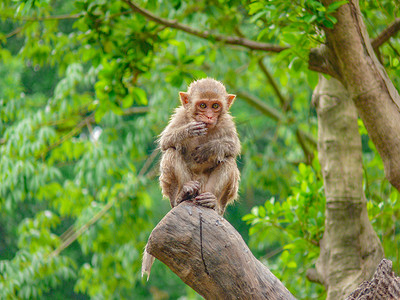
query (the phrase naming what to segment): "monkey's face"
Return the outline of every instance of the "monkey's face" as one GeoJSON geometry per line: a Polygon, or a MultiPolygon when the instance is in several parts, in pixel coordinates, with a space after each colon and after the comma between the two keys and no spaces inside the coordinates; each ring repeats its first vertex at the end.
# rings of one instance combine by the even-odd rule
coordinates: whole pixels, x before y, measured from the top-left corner
{"type": "Polygon", "coordinates": [[[200,99],[194,102],[194,112],[195,120],[200,122],[204,122],[206,125],[206,127],[210,129],[216,126],[218,119],[220,115],[223,110],[223,103],[217,99],[200,99]]]}

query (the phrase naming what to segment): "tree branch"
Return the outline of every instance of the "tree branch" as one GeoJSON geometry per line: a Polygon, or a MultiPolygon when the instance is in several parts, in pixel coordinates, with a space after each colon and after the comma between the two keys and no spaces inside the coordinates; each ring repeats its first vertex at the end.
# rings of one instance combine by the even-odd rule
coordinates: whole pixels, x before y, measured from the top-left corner
{"type": "Polygon", "coordinates": [[[267,78],[268,81],[272,87],[280,102],[282,110],[285,112],[286,112],[291,109],[290,108],[289,102],[282,94],[276,82],[266,67],[263,62],[263,57],[258,60],[258,64],[260,68],[267,78]]]}
{"type": "MultiPolygon", "coordinates": [[[[331,52],[330,48],[325,45],[321,45],[319,48],[315,48],[310,50],[309,59],[309,69],[318,72],[322,73],[327,74],[340,80],[341,76],[340,70],[339,70],[336,56],[331,52]]],[[[395,36],[400,30],[400,18],[397,19],[376,37],[371,43],[373,50],[377,51],[381,45],[388,41],[391,37],[395,36]]]]}
{"type": "Polygon", "coordinates": [[[11,32],[6,35],[6,39],[8,39],[16,35],[21,32],[22,28],[23,27],[19,27],[15,29],[11,32]]]}
{"type": "Polygon", "coordinates": [[[99,220],[113,205],[115,201],[115,198],[109,202],[87,222],[77,230],[75,232],[74,228],[70,229],[67,230],[68,233],[63,237],[65,238],[63,241],[61,245],[57,247],[54,251],[49,254],[48,258],[52,258],[58,255],[78,238],[85,232],[86,232],[88,228],[99,220]]]}
{"type": "Polygon", "coordinates": [[[149,11],[140,7],[136,4],[128,0],[123,0],[133,11],[140,14],[146,18],[152,21],[165,26],[176,29],[201,38],[206,39],[211,39],[232,45],[238,45],[253,50],[259,50],[269,52],[274,52],[278,53],[288,48],[284,47],[266,43],[259,42],[235,36],[226,36],[196,29],[186,25],[178,22],[175,20],[170,20],[159,17],[155,15],[149,11]]]}
{"type": "MultiPolygon", "coordinates": [[[[305,157],[306,163],[306,164],[311,165],[312,161],[314,157],[313,149],[309,149],[309,148],[306,143],[304,138],[303,133],[299,128],[297,128],[295,134],[297,140],[299,144],[303,151],[305,157]]],[[[316,146],[313,148],[316,149],[316,146]]]]}
{"type": "Polygon", "coordinates": [[[285,116],[280,112],[276,109],[270,106],[256,97],[244,91],[239,91],[236,93],[238,97],[243,98],[247,103],[263,113],[265,115],[277,122],[285,120],[285,116]]]}
{"type": "MultiPolygon", "coordinates": [[[[256,97],[244,91],[240,91],[236,93],[238,97],[243,98],[247,103],[275,121],[278,122],[285,122],[286,116],[274,108],[270,106],[256,97]]],[[[317,147],[317,142],[315,138],[309,133],[304,131],[299,128],[295,131],[300,135],[302,139],[307,141],[315,150],[317,147]]]]}
{"type": "MultiPolygon", "coordinates": [[[[258,64],[260,68],[265,75],[268,81],[272,87],[275,93],[279,100],[281,108],[285,115],[290,109],[290,105],[289,100],[284,97],[281,92],[275,80],[266,67],[263,61],[263,57],[258,60],[258,64]]],[[[304,133],[297,127],[295,134],[297,140],[299,144],[303,151],[307,164],[311,164],[313,157],[313,149],[309,149],[304,138],[304,133]]],[[[316,142],[314,139],[314,143],[310,142],[315,150],[316,148],[316,142]]]]}
{"type": "Polygon", "coordinates": [[[185,282],[206,299],[231,299],[234,295],[235,299],[249,299],[291,300],[295,298],[273,274],[259,261],[253,255],[238,232],[223,218],[213,210],[207,208],[196,206],[192,202],[185,201],[173,209],[163,218],[150,235],[146,250],[165,264],[185,282]]]}
{"type": "MultiPolygon", "coordinates": [[[[91,114],[83,119],[69,132],[47,148],[42,151],[37,157],[37,158],[42,157],[42,158],[49,152],[60,145],[64,142],[77,134],[82,128],[88,124],[95,123],[95,112],[92,112],[91,114]]],[[[148,111],[148,107],[142,106],[144,107],[130,107],[123,111],[122,115],[128,115],[140,113],[144,113],[148,111]]],[[[4,141],[0,141],[0,145],[2,142],[4,141]]]]}
{"type": "Polygon", "coordinates": [[[400,278],[395,275],[392,270],[392,262],[386,259],[382,259],[375,272],[373,278],[369,281],[365,281],[354,291],[345,299],[348,300],[358,300],[379,299],[383,299],[394,300],[400,298],[400,278]]]}
{"type": "Polygon", "coordinates": [[[374,50],[375,51],[392,37],[394,37],[400,30],[400,18],[397,18],[397,19],[378,35],[371,43],[374,50]]]}
{"type": "Polygon", "coordinates": [[[36,17],[13,16],[8,15],[4,15],[0,14],[0,18],[13,19],[11,20],[24,21],[35,22],[42,21],[61,20],[72,19],[76,19],[82,16],[83,14],[84,13],[80,13],[71,15],[69,14],[52,16],[36,17]]]}
{"type": "Polygon", "coordinates": [[[337,59],[335,55],[333,55],[331,49],[324,45],[319,46],[321,47],[311,49],[309,54],[309,58],[308,67],[310,70],[326,74],[338,79],[341,77],[340,71],[337,66],[337,59]]]}

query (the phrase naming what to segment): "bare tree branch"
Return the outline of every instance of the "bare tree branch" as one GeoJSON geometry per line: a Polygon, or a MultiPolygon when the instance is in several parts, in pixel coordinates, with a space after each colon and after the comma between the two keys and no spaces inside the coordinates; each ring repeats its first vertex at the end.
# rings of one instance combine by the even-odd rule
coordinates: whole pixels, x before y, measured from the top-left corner
{"type": "MultiPolygon", "coordinates": [[[[255,108],[261,112],[265,115],[278,122],[285,122],[286,116],[274,108],[270,106],[253,95],[243,91],[240,91],[236,93],[238,97],[244,99],[247,103],[255,108]]],[[[315,138],[309,133],[304,131],[298,128],[296,130],[302,139],[303,142],[306,141],[315,149],[317,148],[317,142],[315,138]]]]}
{"type": "Polygon", "coordinates": [[[245,47],[252,50],[259,50],[269,52],[273,52],[278,53],[288,48],[284,47],[266,43],[259,42],[240,37],[234,36],[226,36],[196,29],[186,25],[178,22],[175,20],[170,20],[159,17],[155,15],[149,11],[140,7],[136,4],[128,0],[122,0],[128,4],[133,11],[142,15],[148,19],[165,26],[186,32],[186,33],[202,38],[207,39],[211,39],[222,42],[232,45],[237,45],[245,47]]]}
{"type": "MultiPolygon", "coordinates": [[[[258,60],[258,64],[260,68],[265,75],[268,81],[272,87],[275,93],[279,100],[281,108],[285,115],[290,109],[290,104],[288,99],[283,96],[275,80],[271,74],[268,70],[263,61],[263,57],[258,60]]],[[[316,143],[315,139],[311,139],[311,148],[310,150],[309,143],[305,142],[308,140],[306,137],[304,132],[297,128],[295,134],[296,138],[304,153],[306,160],[307,164],[311,164],[313,157],[313,150],[316,149],[316,143]]]]}
{"type": "Polygon", "coordinates": [[[280,91],[280,90],[275,80],[266,67],[263,61],[263,57],[258,60],[258,64],[260,68],[267,78],[268,81],[272,87],[280,102],[282,110],[285,112],[289,110],[290,110],[289,100],[284,97],[280,91]]]}
{"type": "Polygon", "coordinates": [[[6,35],[6,39],[8,39],[20,33],[22,29],[22,27],[19,27],[15,29],[14,30],[6,35]]]}
{"type": "Polygon", "coordinates": [[[310,149],[310,148],[305,141],[306,141],[304,134],[298,127],[295,132],[295,135],[298,142],[303,151],[306,163],[306,164],[311,165],[311,164],[313,160],[314,156],[313,150],[316,150],[316,146],[314,144],[314,149],[310,149]]]}
{"type": "Polygon", "coordinates": [[[244,99],[247,103],[263,113],[263,114],[276,121],[282,121],[285,117],[281,112],[274,108],[270,106],[256,97],[244,91],[239,91],[235,93],[237,94],[237,96],[244,99]]]}
{"type": "Polygon", "coordinates": [[[375,51],[392,37],[394,37],[400,30],[400,18],[398,18],[383,31],[371,42],[372,46],[375,51]]]}

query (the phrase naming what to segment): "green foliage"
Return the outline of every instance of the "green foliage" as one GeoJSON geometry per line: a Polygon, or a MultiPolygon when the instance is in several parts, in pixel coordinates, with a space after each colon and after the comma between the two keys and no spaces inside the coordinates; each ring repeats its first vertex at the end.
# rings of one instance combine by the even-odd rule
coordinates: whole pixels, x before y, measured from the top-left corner
{"type": "MultiPolygon", "coordinates": [[[[41,297],[67,280],[78,279],[75,290],[95,297],[102,295],[116,297],[139,281],[140,258],[146,237],[145,231],[150,229],[149,216],[152,201],[145,189],[146,185],[144,181],[140,183],[133,160],[140,160],[142,154],[152,142],[134,144],[134,137],[130,130],[132,121],[122,122],[122,116],[106,113],[95,128],[91,128],[92,114],[88,109],[98,106],[95,99],[89,96],[90,88],[83,78],[84,66],[74,63],[67,68],[65,75],[56,86],[53,97],[48,100],[40,95],[11,94],[3,103],[2,118],[2,136],[0,172],[1,186],[0,190],[1,226],[10,238],[14,236],[16,242],[9,240],[9,244],[19,249],[10,260],[1,260],[2,270],[0,280],[1,298],[15,297],[28,299],[41,297]],[[63,255],[56,254],[70,243],[71,239],[79,237],[79,248],[63,255]],[[108,212],[99,221],[90,227],[86,227],[108,206],[108,212]],[[86,263],[82,264],[75,261],[82,255],[92,258],[86,263]],[[110,272],[116,275],[115,279],[109,280],[110,272]],[[7,223],[18,224],[18,230],[7,223]],[[136,145],[147,147],[136,150],[136,145]],[[53,232],[65,233],[60,236],[53,232]],[[67,232],[66,225],[71,227],[67,232]],[[82,125],[87,126],[86,132],[82,125]]],[[[16,68],[8,75],[15,78],[16,91],[20,86],[20,68],[16,68]]],[[[135,88],[141,100],[145,100],[143,89],[135,88]]],[[[125,291],[125,297],[131,293],[125,291]]]]}
{"type": "MultiPolygon", "coordinates": [[[[306,279],[306,271],[314,265],[319,254],[319,243],[324,231],[324,221],[325,199],[321,174],[310,166],[301,163],[296,174],[296,184],[292,188],[291,194],[286,200],[278,201],[274,198],[267,200],[263,206],[257,206],[253,208],[250,214],[244,216],[243,220],[251,225],[249,232],[251,245],[261,247],[257,250],[267,254],[263,257],[267,259],[266,263],[275,275],[283,281],[288,289],[298,298],[316,297],[323,292],[320,287],[310,284],[306,279]],[[264,249],[265,241],[270,246],[264,249]],[[293,274],[300,274],[294,277],[293,274]]],[[[313,165],[319,170],[316,160],[313,165]]]]}
{"type": "Polygon", "coordinates": [[[337,21],[334,15],[337,9],[349,1],[336,1],[326,8],[320,1],[314,0],[304,0],[295,2],[275,0],[271,1],[260,0],[262,1],[252,1],[248,6],[249,15],[253,16],[249,20],[256,25],[260,30],[256,40],[278,41],[291,47],[278,55],[278,59],[290,60],[289,69],[295,72],[304,71],[307,69],[308,55],[310,49],[317,46],[324,41],[324,36],[320,29],[323,28],[332,28],[337,21]]]}
{"type": "Polygon", "coordinates": [[[38,252],[34,253],[24,250],[20,250],[11,261],[0,261],[0,271],[1,275],[0,286],[0,298],[7,299],[15,297],[21,299],[31,299],[40,298],[44,292],[47,292],[59,285],[64,281],[70,278],[74,278],[76,273],[73,261],[69,258],[64,256],[62,257],[51,258],[43,252],[38,252]]]}
{"type": "MultiPolygon", "coordinates": [[[[247,92],[283,117],[277,120],[269,118],[243,97],[238,97],[232,108],[242,143],[240,202],[227,210],[227,218],[250,243],[252,248],[300,299],[321,296],[321,288],[306,281],[304,273],[315,261],[322,232],[324,206],[322,186],[318,168],[304,165],[316,147],[307,139],[300,139],[299,130],[316,139],[317,125],[315,112],[310,106],[311,93],[317,82],[317,74],[306,69],[309,50],[325,42],[324,29],[336,26],[335,11],[347,1],[337,1],[326,7],[316,0],[288,1],[250,1],[230,0],[208,1],[137,1],[133,2],[160,17],[179,22],[206,33],[243,37],[289,48],[277,54],[268,55],[238,46],[228,46],[211,36],[204,39],[161,25],[133,12],[125,1],[85,0],[69,1],[27,0],[15,1],[5,0],[0,5],[0,299],[47,299],[75,297],[102,299],[197,299],[196,294],[159,262],[155,263],[150,280],[147,284],[140,279],[141,253],[151,230],[169,209],[168,201],[162,201],[157,179],[158,157],[152,154],[156,146],[154,142],[178,103],[178,92],[194,79],[209,76],[223,81],[231,93],[247,92]],[[245,213],[251,235],[241,218],[245,213]],[[259,68],[261,58],[267,73],[259,68]],[[273,79],[275,87],[268,78],[268,73],[273,79]]],[[[384,179],[382,163],[368,137],[363,135],[363,147],[366,173],[365,188],[371,220],[383,242],[387,256],[392,259],[399,271],[398,235],[399,197],[384,179]]],[[[360,2],[370,36],[374,37],[398,16],[399,6],[394,0],[360,2]]],[[[380,59],[396,86],[400,86],[399,39],[393,39],[380,48],[380,59]]],[[[367,133],[360,122],[361,133],[367,133]]]]}

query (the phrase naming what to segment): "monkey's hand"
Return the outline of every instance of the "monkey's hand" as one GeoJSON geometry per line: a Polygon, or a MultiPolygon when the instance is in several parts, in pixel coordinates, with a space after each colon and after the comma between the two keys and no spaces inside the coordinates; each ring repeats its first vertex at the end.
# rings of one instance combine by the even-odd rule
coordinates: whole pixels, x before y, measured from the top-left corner
{"type": "Polygon", "coordinates": [[[190,200],[195,197],[199,194],[200,186],[200,185],[199,181],[189,181],[183,185],[181,193],[177,200],[177,204],[178,204],[186,200],[190,200]]]}
{"type": "Polygon", "coordinates": [[[195,199],[195,203],[208,208],[215,209],[217,204],[217,199],[215,195],[209,192],[204,192],[196,197],[195,199]]]}
{"type": "Polygon", "coordinates": [[[203,122],[190,122],[187,127],[187,131],[190,137],[198,136],[202,136],[206,134],[207,132],[207,128],[205,123],[203,122]]]}

